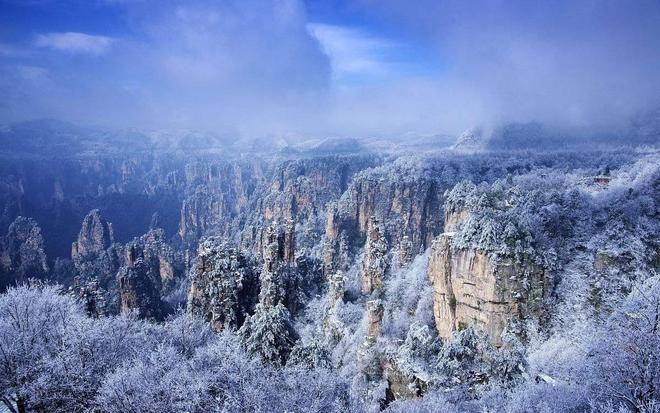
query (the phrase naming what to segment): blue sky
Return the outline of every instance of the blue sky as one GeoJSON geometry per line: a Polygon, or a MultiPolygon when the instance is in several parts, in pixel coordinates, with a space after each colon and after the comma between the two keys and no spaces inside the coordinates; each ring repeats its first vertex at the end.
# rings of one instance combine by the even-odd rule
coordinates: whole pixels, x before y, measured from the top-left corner
{"type": "Polygon", "coordinates": [[[46,117],[118,126],[218,129],[248,135],[278,134],[308,136],[425,133],[460,133],[461,129],[510,121],[540,121],[587,127],[612,127],[638,111],[658,106],[660,87],[660,5],[658,1],[571,0],[543,1],[499,0],[404,0],[220,0],[0,0],[0,122],[46,117]]]}
{"type": "MultiPolygon", "coordinates": [[[[349,3],[326,1],[303,2],[309,33],[319,40],[321,49],[333,59],[334,81],[343,86],[349,86],[375,82],[389,76],[432,75],[442,69],[437,54],[398,33],[375,18],[369,16],[364,9],[353,6],[349,3]]],[[[70,53],[74,52],[75,33],[80,37],[84,34],[89,36],[79,39],[79,48],[98,43],[98,47],[110,48],[114,39],[148,40],[135,22],[131,9],[124,1],[61,1],[2,1],[1,27],[3,27],[2,38],[5,43],[14,43],[21,47],[37,46],[55,48],[55,44],[46,45],[44,35],[59,39],[62,52],[67,39],[56,34],[69,33],[68,40],[71,44],[70,53]],[[41,42],[34,40],[41,38],[41,42]]],[[[158,2],[141,2],[157,8],[158,2]]],[[[173,1],[170,7],[178,7],[173,1]]],[[[100,54],[100,49],[94,54],[100,54]]]]}

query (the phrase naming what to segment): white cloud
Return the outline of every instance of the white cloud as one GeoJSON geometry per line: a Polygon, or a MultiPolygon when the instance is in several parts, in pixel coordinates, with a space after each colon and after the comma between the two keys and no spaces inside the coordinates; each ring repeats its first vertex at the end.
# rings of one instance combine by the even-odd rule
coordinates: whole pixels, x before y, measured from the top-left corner
{"type": "Polygon", "coordinates": [[[501,1],[475,0],[477,6],[454,1],[413,0],[417,7],[399,0],[354,0],[359,12],[373,17],[373,24],[351,27],[309,21],[305,0],[93,0],[97,3],[122,3],[111,6],[125,12],[127,29],[121,40],[81,33],[42,33],[26,47],[24,41],[0,44],[0,120],[34,117],[36,113],[50,117],[141,126],[211,128],[255,135],[274,132],[310,133],[320,136],[390,134],[406,131],[459,133],[469,126],[514,121],[541,121],[609,128],[638,109],[658,105],[660,62],[657,58],[660,9],[656,0],[629,3],[585,0],[558,0],[552,7],[521,0],[501,1]],[[52,59],[51,53],[40,53],[35,47],[71,54],[103,55],[103,59],[52,59]]]}
{"type": "Polygon", "coordinates": [[[39,35],[35,41],[35,46],[43,48],[48,48],[69,53],[98,55],[102,55],[110,48],[114,41],[114,38],[98,35],[92,35],[76,32],[55,32],[39,35]]]}
{"type": "Polygon", "coordinates": [[[393,69],[387,57],[393,52],[396,46],[393,42],[371,35],[361,30],[339,26],[315,23],[311,23],[307,25],[309,32],[318,40],[324,52],[330,58],[334,79],[341,82],[357,78],[380,78],[392,74],[393,69]]]}

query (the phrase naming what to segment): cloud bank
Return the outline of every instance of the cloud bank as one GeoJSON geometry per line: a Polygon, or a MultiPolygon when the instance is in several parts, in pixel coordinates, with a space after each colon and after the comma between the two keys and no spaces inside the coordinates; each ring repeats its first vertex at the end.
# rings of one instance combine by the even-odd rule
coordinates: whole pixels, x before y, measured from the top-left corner
{"type": "Polygon", "coordinates": [[[66,32],[62,33],[50,33],[38,35],[35,41],[35,47],[48,48],[58,51],[72,53],[79,53],[95,55],[100,55],[106,52],[112,44],[114,39],[104,36],[73,32],[66,32]]]}
{"type": "Polygon", "coordinates": [[[0,35],[0,122],[46,117],[116,126],[204,128],[246,135],[330,136],[393,135],[405,133],[457,133],[474,125],[518,121],[539,121],[586,128],[614,128],[639,111],[660,106],[660,5],[657,1],[564,0],[548,3],[517,1],[419,1],[369,0],[333,3],[332,14],[315,15],[318,4],[296,0],[161,1],[35,2],[18,5],[0,1],[0,7],[36,15],[44,9],[56,14],[69,4],[93,17],[88,25],[32,23],[12,19],[13,30],[0,35]]]}

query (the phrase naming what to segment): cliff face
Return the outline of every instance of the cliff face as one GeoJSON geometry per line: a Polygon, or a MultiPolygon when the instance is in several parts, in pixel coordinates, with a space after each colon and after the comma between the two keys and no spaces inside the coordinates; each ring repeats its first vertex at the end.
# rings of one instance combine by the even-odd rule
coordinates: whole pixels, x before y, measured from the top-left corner
{"type": "Polygon", "coordinates": [[[382,288],[384,283],[384,279],[388,268],[388,259],[387,255],[388,247],[382,228],[376,218],[372,217],[370,221],[370,227],[368,233],[364,259],[362,269],[362,294],[369,294],[382,288]]]}
{"type": "Polygon", "coordinates": [[[338,199],[344,192],[356,173],[375,164],[378,160],[370,156],[352,156],[348,157],[325,157],[285,161],[275,168],[270,180],[259,188],[252,198],[241,233],[241,246],[260,256],[266,241],[265,228],[271,223],[285,223],[295,231],[296,241],[298,248],[312,248],[319,243],[322,237],[328,203],[338,199]]]}
{"type": "Polygon", "coordinates": [[[217,238],[209,238],[200,243],[195,264],[191,271],[190,286],[188,293],[187,308],[189,313],[207,320],[215,331],[219,331],[229,328],[234,330],[240,328],[244,321],[247,314],[253,312],[257,294],[258,277],[251,262],[237,250],[223,243],[217,238]]]}
{"type": "Polygon", "coordinates": [[[371,300],[366,303],[367,317],[367,333],[365,338],[366,342],[370,343],[374,343],[377,339],[380,333],[382,326],[382,322],[384,314],[384,310],[382,302],[377,299],[375,300],[371,300]]]}
{"type": "Polygon", "coordinates": [[[466,209],[461,209],[457,211],[452,211],[446,210],[445,214],[444,227],[444,232],[446,233],[451,232],[455,232],[458,228],[461,222],[463,222],[469,215],[469,211],[466,209]]]}
{"type": "Polygon", "coordinates": [[[150,265],[150,270],[158,276],[161,294],[166,294],[175,284],[178,279],[182,278],[185,271],[185,265],[182,253],[176,252],[168,243],[165,237],[164,231],[159,228],[151,230],[141,237],[136,238],[125,246],[125,266],[133,266],[137,260],[141,259],[150,265]]]}
{"type": "Polygon", "coordinates": [[[125,252],[122,245],[114,242],[112,224],[105,220],[98,210],[92,210],[83,220],[77,240],[72,244],[71,253],[71,258],[77,274],[77,284],[83,285],[92,280],[96,280],[101,288],[109,293],[108,305],[111,312],[119,307],[116,277],[117,271],[125,264],[125,252]]]}
{"type": "Polygon", "coordinates": [[[260,162],[249,163],[227,162],[195,162],[186,165],[184,174],[186,190],[186,195],[182,202],[178,234],[188,246],[193,246],[202,236],[211,232],[216,235],[233,235],[231,229],[237,231],[234,220],[249,207],[249,199],[257,187],[263,183],[265,177],[260,162]]]}
{"type": "MultiPolygon", "coordinates": [[[[492,343],[497,346],[502,346],[501,335],[508,322],[514,320],[522,320],[531,316],[539,317],[543,309],[542,303],[547,287],[545,270],[526,258],[518,260],[512,257],[493,257],[479,250],[454,248],[451,243],[453,232],[446,232],[435,239],[432,245],[428,273],[434,289],[433,309],[436,326],[439,336],[448,340],[454,331],[460,330],[471,324],[476,324],[487,333],[492,343]]],[[[462,211],[459,216],[448,216],[449,228],[454,229],[465,215],[462,211]]]]}
{"type": "Polygon", "coordinates": [[[153,272],[153,264],[139,258],[129,266],[125,266],[120,269],[117,275],[118,285],[119,283],[120,309],[121,313],[127,314],[133,311],[137,312],[139,317],[158,320],[162,320],[167,312],[166,305],[161,301],[160,294],[161,287],[159,275],[153,272]]]}
{"type": "Polygon", "coordinates": [[[436,180],[422,168],[411,171],[406,167],[394,167],[390,166],[371,169],[358,174],[342,196],[327,213],[324,246],[324,267],[327,275],[342,267],[341,261],[345,259],[342,250],[349,251],[362,246],[369,230],[369,222],[372,216],[383,223],[383,229],[390,248],[401,251],[409,251],[404,254],[415,254],[429,246],[434,236],[440,233],[442,228],[441,202],[442,196],[436,180]]]}
{"type": "Polygon", "coordinates": [[[137,311],[140,316],[149,318],[160,319],[167,313],[167,305],[161,301],[162,297],[170,292],[185,272],[185,265],[182,253],[176,251],[167,243],[163,229],[153,229],[125,244],[114,242],[113,227],[101,214],[98,210],[93,210],[85,217],[77,240],[72,245],[72,260],[75,273],[73,286],[81,297],[92,297],[103,295],[102,300],[94,298],[94,302],[103,301],[103,310],[96,313],[111,313],[137,311]]]}
{"type": "Polygon", "coordinates": [[[376,344],[381,331],[384,314],[384,308],[381,300],[377,299],[366,302],[367,327],[366,331],[366,335],[358,351],[357,358],[357,364],[360,371],[370,380],[380,380],[383,376],[382,355],[376,344]]]}
{"type": "Polygon", "coordinates": [[[41,278],[47,274],[49,269],[44,248],[44,242],[41,230],[36,221],[30,218],[19,217],[9,226],[7,236],[0,238],[0,291],[7,287],[6,286],[25,282],[29,278],[41,278]]]}
{"type": "Polygon", "coordinates": [[[98,209],[94,209],[83,219],[82,226],[77,239],[72,245],[71,256],[74,260],[79,257],[82,259],[92,259],[100,254],[111,246],[114,242],[114,237],[112,225],[104,219],[98,209]]]}

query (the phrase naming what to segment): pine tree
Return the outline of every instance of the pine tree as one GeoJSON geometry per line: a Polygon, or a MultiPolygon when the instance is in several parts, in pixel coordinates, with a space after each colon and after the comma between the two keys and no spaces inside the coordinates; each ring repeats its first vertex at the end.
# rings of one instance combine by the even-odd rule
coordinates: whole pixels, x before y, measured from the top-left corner
{"type": "Polygon", "coordinates": [[[274,306],[268,306],[261,304],[257,304],[255,313],[247,319],[239,331],[240,338],[243,344],[249,353],[260,355],[263,360],[278,366],[284,365],[298,337],[292,325],[290,313],[281,302],[274,306]]]}

